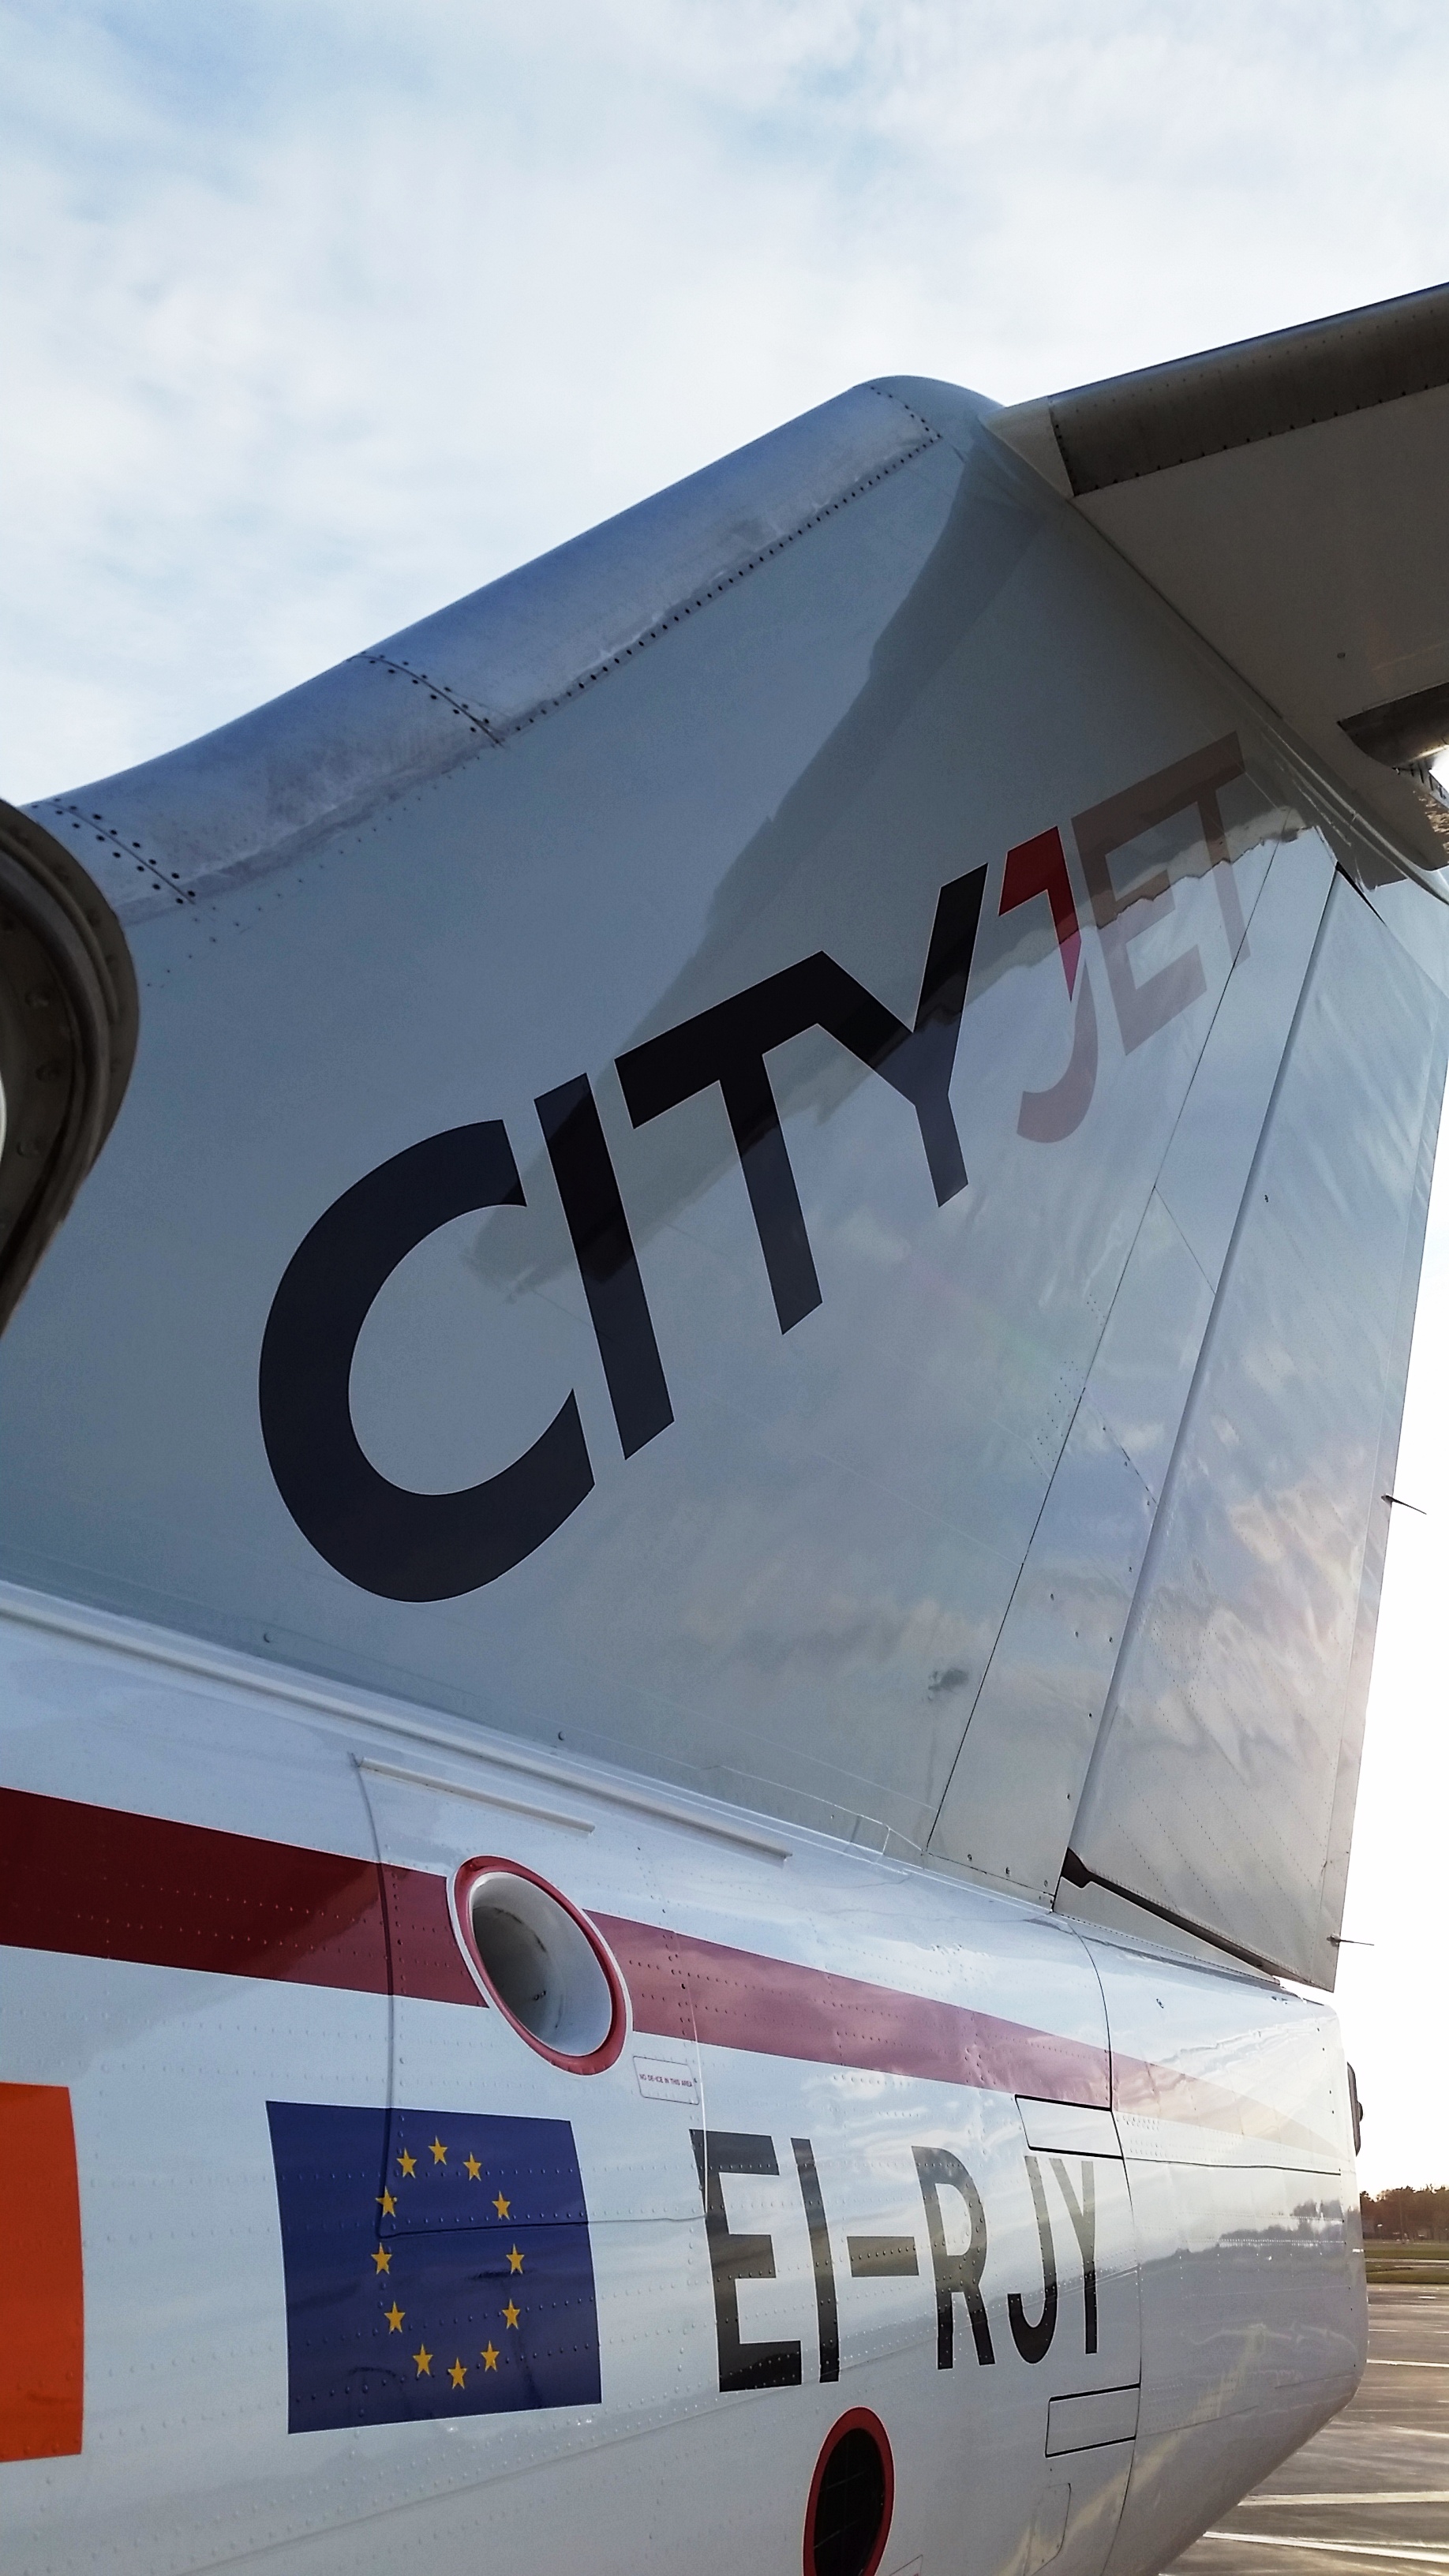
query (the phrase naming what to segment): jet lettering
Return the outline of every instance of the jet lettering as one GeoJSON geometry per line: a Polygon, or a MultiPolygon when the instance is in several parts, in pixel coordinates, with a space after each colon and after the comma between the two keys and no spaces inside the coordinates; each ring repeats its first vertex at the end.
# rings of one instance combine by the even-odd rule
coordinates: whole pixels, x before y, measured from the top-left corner
{"type": "MultiPolygon", "coordinates": [[[[366,1458],[351,1421],[349,1374],[367,1312],[395,1269],[428,1235],[464,1212],[525,1202],[504,1123],[492,1119],[422,1140],[355,1183],[315,1223],[288,1265],[273,1300],[260,1353],[259,1404],[264,1445],[280,1495],[306,1539],[346,1579],[379,1597],[419,1602],[454,1598],[494,1582],[540,1548],[587,1498],[595,1479],[575,1393],[570,1390],[528,1449],[493,1476],[453,1493],[418,1493],[391,1484],[366,1458]]],[[[766,1058],[805,1030],[820,1027],[912,1105],[938,1206],[964,1190],[968,1175],[949,1095],[988,871],[981,865],[940,888],[914,1017],[909,1027],[822,950],[628,1049],[616,1062],[623,1098],[636,1130],[712,1086],[719,1089],[741,1165],[781,1333],[788,1333],[823,1300],[766,1058]]],[[[1110,856],[1175,814],[1195,807],[1234,955],[1245,935],[1217,794],[1244,766],[1232,736],[1076,817],[1074,828],[1126,1051],[1130,1052],[1207,989],[1195,946],[1137,984],[1128,947],[1173,904],[1168,873],[1162,867],[1123,889],[1110,872],[1110,856]]],[[[631,1457],[673,1423],[673,1408],[621,1193],[589,1079],[582,1073],[539,1096],[535,1104],[583,1284],[624,1457],[631,1457]]],[[[1037,1143],[1060,1142],[1080,1125],[1092,1098],[1098,1062],[1097,1019],[1063,842],[1055,827],[1008,851],[998,909],[1003,915],[1039,897],[1049,904],[1075,1020],[1068,1070],[1051,1089],[1023,1093],[1017,1132],[1037,1143]]]]}

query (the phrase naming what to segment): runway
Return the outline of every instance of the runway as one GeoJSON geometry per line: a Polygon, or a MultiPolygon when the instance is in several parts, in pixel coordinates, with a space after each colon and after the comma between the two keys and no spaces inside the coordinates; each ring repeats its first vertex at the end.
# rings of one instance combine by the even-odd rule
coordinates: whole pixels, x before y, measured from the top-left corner
{"type": "Polygon", "coordinates": [[[1417,2566],[1449,2570],[1449,2289],[1370,2287],[1370,2361],[1362,2387],[1348,2408],[1174,2563],[1172,2576],[1376,2576],[1417,2566]]]}

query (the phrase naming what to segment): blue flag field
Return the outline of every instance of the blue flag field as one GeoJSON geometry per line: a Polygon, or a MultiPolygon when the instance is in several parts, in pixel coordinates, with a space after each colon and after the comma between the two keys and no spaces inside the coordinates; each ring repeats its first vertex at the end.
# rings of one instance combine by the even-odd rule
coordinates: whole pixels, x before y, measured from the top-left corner
{"type": "Polygon", "coordinates": [[[571,2126],[567,2121],[291,2103],[268,2104],[284,2258],[291,2432],[596,2403],[601,2394],[596,2304],[587,2215],[571,2126]]]}

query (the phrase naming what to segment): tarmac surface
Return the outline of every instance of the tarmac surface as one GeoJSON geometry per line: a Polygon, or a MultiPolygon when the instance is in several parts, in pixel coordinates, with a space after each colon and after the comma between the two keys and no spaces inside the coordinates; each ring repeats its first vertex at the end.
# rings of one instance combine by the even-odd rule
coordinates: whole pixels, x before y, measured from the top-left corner
{"type": "Polygon", "coordinates": [[[1370,2287],[1370,2360],[1361,2389],[1347,2408],[1173,2564],[1172,2576],[1377,2576],[1418,2567],[1449,2569],[1449,2289],[1370,2287]]]}

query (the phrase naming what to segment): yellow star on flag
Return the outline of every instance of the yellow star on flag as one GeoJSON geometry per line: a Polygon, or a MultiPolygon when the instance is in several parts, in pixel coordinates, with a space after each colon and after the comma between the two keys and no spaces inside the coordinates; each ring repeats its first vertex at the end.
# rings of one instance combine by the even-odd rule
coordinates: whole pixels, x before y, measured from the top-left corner
{"type": "Polygon", "coordinates": [[[521,2273],[524,2266],[524,2256],[515,2244],[510,2250],[509,2259],[510,2273],[521,2273]]]}
{"type": "Polygon", "coordinates": [[[498,2356],[497,2350],[491,2343],[483,2349],[482,2356],[485,2368],[490,2371],[496,2371],[498,2356]]]}
{"type": "Polygon", "coordinates": [[[384,2273],[390,2270],[391,2254],[389,2249],[380,2247],[374,2250],[372,2258],[379,2273],[384,2273]]]}
{"type": "Polygon", "coordinates": [[[391,2332],[397,2332],[401,2330],[405,2313],[399,2307],[394,2299],[393,2307],[384,2312],[385,2319],[391,2332]]]}
{"type": "Polygon", "coordinates": [[[502,2312],[507,2326],[511,2329],[516,2329],[519,2322],[520,2310],[510,2301],[502,2312]]]}
{"type": "Polygon", "coordinates": [[[447,2148],[436,2136],[430,2149],[435,2165],[442,2165],[446,2163],[447,2148]]]}
{"type": "Polygon", "coordinates": [[[477,2158],[471,2155],[466,2160],[466,2170],[470,2179],[476,2180],[481,2178],[481,2164],[477,2158]]]}
{"type": "Polygon", "coordinates": [[[403,2150],[398,2157],[398,2163],[404,2175],[411,2177],[415,2171],[416,2160],[408,2151],[403,2150]]]}
{"type": "Polygon", "coordinates": [[[391,2215],[396,2213],[396,2202],[394,2196],[385,2189],[382,2195],[377,2196],[384,2215],[391,2215]]]}
{"type": "Polygon", "coordinates": [[[500,2192],[494,2199],[493,2205],[500,2219],[506,2219],[510,2214],[510,2204],[507,2198],[500,2192]]]}
{"type": "Polygon", "coordinates": [[[463,2387],[466,2377],[466,2366],[462,2365],[460,2360],[455,2359],[455,2363],[449,2367],[448,2375],[455,2388],[459,2389],[463,2387]]]}
{"type": "Polygon", "coordinates": [[[431,2375],[430,2368],[432,2356],[424,2345],[417,2353],[412,2356],[417,2367],[417,2376],[431,2375]]]}

